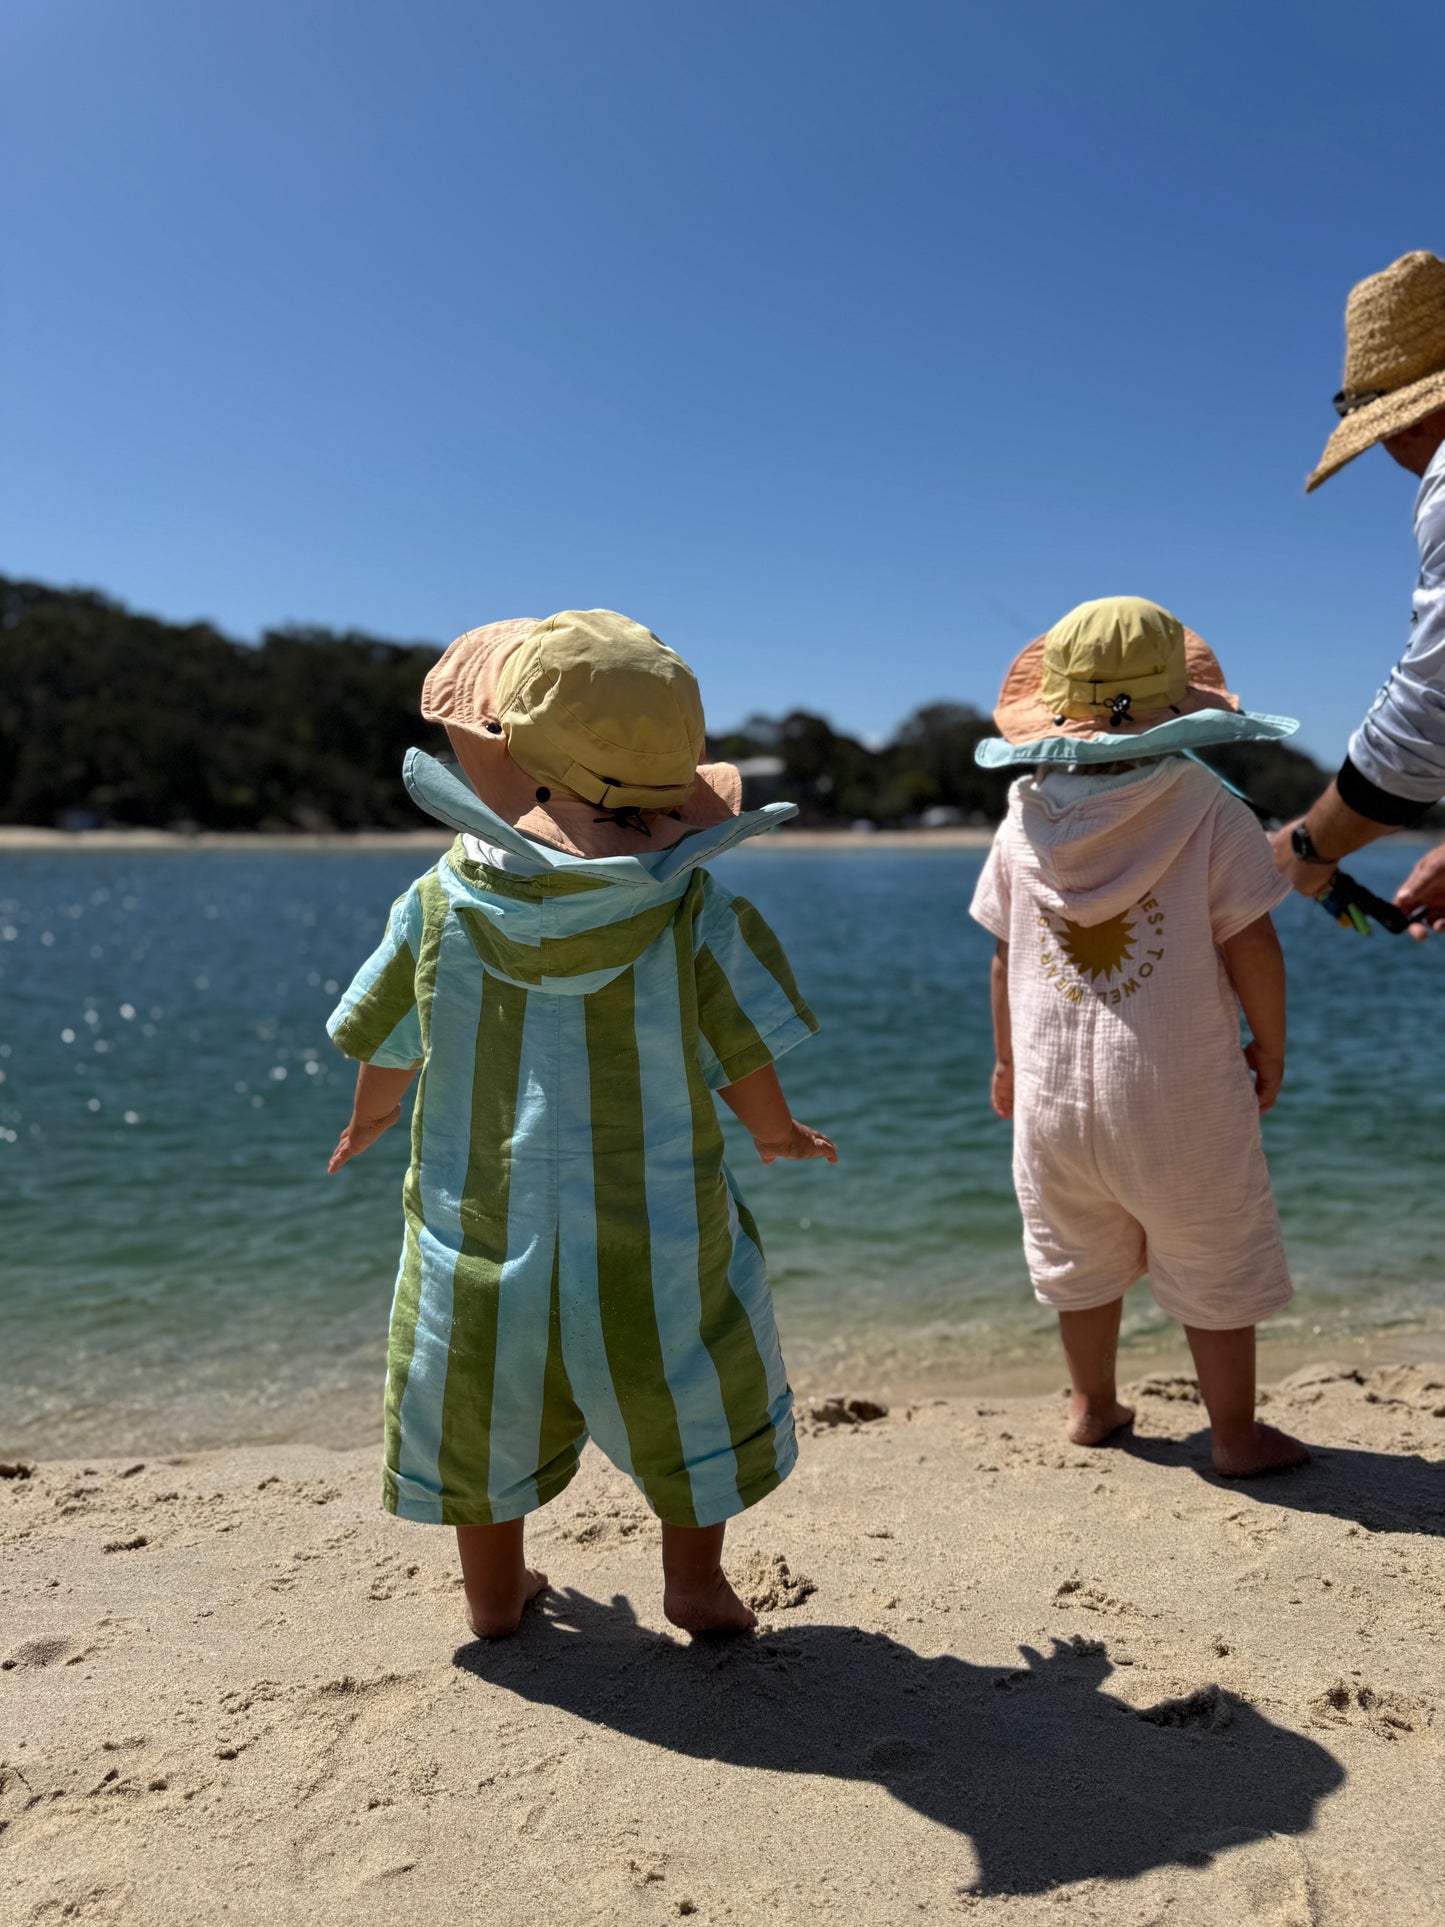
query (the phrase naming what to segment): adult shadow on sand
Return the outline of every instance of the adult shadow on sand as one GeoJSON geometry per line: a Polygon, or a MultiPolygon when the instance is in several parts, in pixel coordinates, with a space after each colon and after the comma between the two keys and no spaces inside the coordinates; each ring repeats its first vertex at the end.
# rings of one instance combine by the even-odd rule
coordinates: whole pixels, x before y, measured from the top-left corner
{"type": "Polygon", "coordinates": [[[1121,1438],[1116,1448],[1148,1463],[1190,1471],[1220,1488],[1275,1506],[1349,1520],[1372,1532],[1400,1532],[1445,1537],[1445,1463],[1431,1463],[1418,1455],[1310,1444],[1311,1462],[1290,1472],[1244,1481],[1221,1479],[1212,1468],[1208,1430],[1177,1440],[1130,1433],[1121,1438]]]}
{"type": "Polygon", "coordinates": [[[1048,1657],[1023,1648],[1024,1667],[985,1667],[948,1655],[928,1659],[885,1635],[834,1625],[803,1625],[748,1640],[683,1643],[640,1628],[624,1597],[607,1605],[576,1592],[560,1592],[504,1647],[472,1642],[457,1650],[455,1664],[502,1689],[676,1754],[735,1766],[874,1782],[924,1816],[972,1841],[980,1866],[973,1893],[1039,1893],[1089,1877],[1125,1879],[1168,1864],[1200,1865],[1230,1846],[1311,1828],[1317,1803],[1342,1783],[1345,1771],[1327,1750],[1214,1688],[1140,1713],[1101,1689],[1114,1668],[1098,1643],[1055,1644],[1048,1657]]]}

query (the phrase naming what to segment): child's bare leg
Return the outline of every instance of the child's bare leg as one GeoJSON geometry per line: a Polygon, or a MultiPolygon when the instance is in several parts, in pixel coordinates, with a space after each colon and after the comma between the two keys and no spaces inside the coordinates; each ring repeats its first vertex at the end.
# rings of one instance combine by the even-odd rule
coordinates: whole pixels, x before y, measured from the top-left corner
{"type": "Polygon", "coordinates": [[[756,1625],[756,1614],[739,1599],[723,1572],[720,1564],[726,1525],[692,1528],[662,1523],[662,1553],[664,1577],[664,1614],[674,1624],[690,1633],[744,1632],[756,1625]]]}
{"type": "Polygon", "coordinates": [[[1222,1476],[1245,1477],[1302,1464],[1310,1457],[1307,1447],[1290,1435],[1257,1421],[1255,1414],[1256,1386],[1255,1328],[1250,1326],[1224,1331],[1206,1330],[1185,1326],[1201,1392],[1211,1423],[1213,1464],[1222,1476]]]}
{"type": "Polygon", "coordinates": [[[1122,1298],[1106,1306],[1059,1313],[1061,1338],[1072,1381],[1068,1438],[1082,1447],[1097,1445],[1133,1423],[1135,1410],[1117,1399],[1116,1356],[1122,1309],[1122,1298]]]}
{"type": "Polygon", "coordinates": [[[547,1589],[548,1581],[544,1572],[526,1567],[523,1556],[524,1521],[519,1519],[493,1525],[460,1526],[456,1530],[469,1618],[473,1631],[481,1638],[501,1637],[516,1632],[525,1606],[547,1589]]]}

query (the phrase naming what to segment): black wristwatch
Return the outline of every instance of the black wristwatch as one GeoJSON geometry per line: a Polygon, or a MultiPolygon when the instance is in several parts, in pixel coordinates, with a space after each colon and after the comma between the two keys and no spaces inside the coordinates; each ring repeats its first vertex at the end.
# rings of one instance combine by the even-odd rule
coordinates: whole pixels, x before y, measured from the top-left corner
{"type": "Polygon", "coordinates": [[[1324,867],[1334,867],[1337,860],[1324,857],[1318,852],[1306,822],[1302,819],[1291,831],[1291,847],[1294,855],[1299,861],[1324,867]]]}

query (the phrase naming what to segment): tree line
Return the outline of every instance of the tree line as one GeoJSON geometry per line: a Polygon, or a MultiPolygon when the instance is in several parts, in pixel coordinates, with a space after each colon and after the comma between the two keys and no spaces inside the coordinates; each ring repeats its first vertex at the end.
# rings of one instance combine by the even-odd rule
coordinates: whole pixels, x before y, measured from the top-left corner
{"type": "MultiPolygon", "coordinates": [[[[413,744],[446,755],[445,733],[419,720],[420,691],[439,647],[297,625],[267,631],[255,645],[232,641],[207,623],[178,625],[135,613],[102,594],[0,577],[0,823],[67,827],[111,825],[286,831],[418,827],[418,815],[399,778],[404,751],[413,744]]],[[[709,753],[749,766],[749,801],[782,795],[799,804],[803,824],[821,828],[866,821],[888,828],[924,820],[995,821],[1004,812],[1009,778],[977,768],[973,747],[993,731],[990,719],[964,703],[937,702],[918,709],[880,748],[862,743],[808,710],[753,719],[710,738],[709,753]]],[[[1210,751],[1213,765],[1281,817],[1297,814],[1317,795],[1327,776],[1309,756],[1283,745],[1260,744],[1210,751]]]]}

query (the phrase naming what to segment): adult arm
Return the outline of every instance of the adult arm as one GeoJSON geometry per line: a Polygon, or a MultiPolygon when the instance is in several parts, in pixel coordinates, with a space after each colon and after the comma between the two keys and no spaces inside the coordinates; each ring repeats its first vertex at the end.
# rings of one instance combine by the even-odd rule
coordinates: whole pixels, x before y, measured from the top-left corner
{"type": "Polygon", "coordinates": [[[1350,743],[1340,771],[1302,820],[1322,861],[1304,863],[1293,853],[1290,824],[1273,838],[1276,863],[1295,888],[1309,897],[1324,894],[1336,863],[1377,839],[1413,825],[1445,794],[1445,462],[1438,454],[1426,473],[1416,507],[1416,530],[1422,566],[1415,594],[1410,642],[1350,743]]]}
{"type": "Polygon", "coordinates": [[[1277,867],[1299,893],[1314,898],[1324,894],[1339,863],[1350,854],[1379,839],[1416,824],[1430,804],[1409,805],[1379,789],[1369,798],[1350,778],[1354,768],[1348,757],[1341,771],[1301,819],[1321,860],[1306,862],[1295,855],[1292,840],[1297,823],[1289,823],[1271,836],[1277,867]],[[1340,786],[1342,782],[1373,810],[1390,810],[1389,817],[1369,814],[1347,802],[1340,786]]]}

